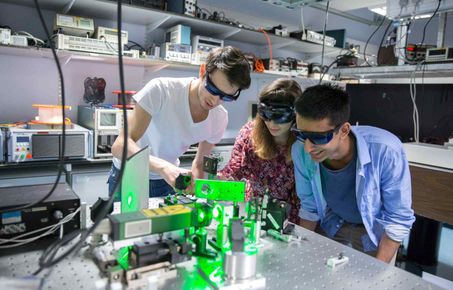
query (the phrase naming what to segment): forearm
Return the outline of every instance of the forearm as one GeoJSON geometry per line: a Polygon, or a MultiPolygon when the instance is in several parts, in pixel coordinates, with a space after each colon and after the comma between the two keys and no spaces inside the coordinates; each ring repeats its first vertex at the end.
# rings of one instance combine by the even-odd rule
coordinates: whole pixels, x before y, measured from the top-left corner
{"type": "Polygon", "coordinates": [[[194,179],[200,179],[204,178],[203,164],[202,160],[198,160],[196,157],[192,163],[191,169],[192,175],[194,179]]]}
{"type": "MultiPolygon", "coordinates": [[[[164,160],[154,156],[149,155],[149,166],[150,170],[157,173],[162,176],[166,175],[165,174],[165,169],[174,165],[164,160]]],[[[121,159],[123,147],[124,142],[122,137],[118,137],[113,146],[112,147],[112,153],[114,157],[121,159]]],[[[129,157],[137,152],[142,149],[130,138],[129,138],[127,156],[129,157]]]]}
{"type": "MultiPolygon", "coordinates": [[[[123,153],[124,142],[123,133],[122,131],[119,136],[117,138],[112,146],[112,155],[117,158],[121,160],[123,153]]],[[[141,149],[137,144],[135,141],[130,138],[128,138],[127,149],[127,157],[130,157],[141,149]]]]}
{"type": "Polygon", "coordinates": [[[300,218],[299,221],[299,226],[301,226],[309,230],[314,231],[315,231],[317,224],[317,222],[316,221],[312,221],[300,218]]]}
{"type": "Polygon", "coordinates": [[[196,155],[192,163],[191,171],[194,179],[204,178],[203,164],[204,156],[209,156],[211,153],[215,145],[210,143],[206,141],[203,141],[199,143],[196,155]]]}
{"type": "Polygon", "coordinates": [[[376,258],[383,261],[387,263],[390,263],[393,257],[398,249],[400,245],[400,243],[395,241],[391,239],[384,233],[380,241],[377,253],[376,258]]]}
{"type": "Polygon", "coordinates": [[[157,173],[161,176],[165,178],[166,174],[166,169],[168,169],[172,167],[176,167],[175,165],[163,159],[150,155],[149,158],[149,165],[150,171],[156,172],[157,173]]]}

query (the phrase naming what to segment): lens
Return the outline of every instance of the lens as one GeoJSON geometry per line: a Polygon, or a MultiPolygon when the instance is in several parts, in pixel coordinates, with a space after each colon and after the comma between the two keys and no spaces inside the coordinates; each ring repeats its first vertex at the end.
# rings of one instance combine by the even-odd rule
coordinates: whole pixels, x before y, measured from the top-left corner
{"type": "Polygon", "coordinates": [[[258,111],[259,114],[263,120],[268,121],[272,120],[273,121],[277,124],[281,124],[288,123],[294,121],[295,117],[294,110],[293,112],[292,108],[286,107],[275,108],[275,107],[268,106],[262,103],[261,102],[258,111]]]}
{"type": "Polygon", "coordinates": [[[205,83],[205,87],[208,92],[212,95],[218,96],[222,101],[230,102],[233,101],[237,100],[240,95],[241,91],[241,89],[240,89],[233,95],[229,95],[224,93],[214,85],[209,77],[209,75],[206,75],[205,83]]]}
{"type": "Polygon", "coordinates": [[[313,144],[320,145],[322,145],[326,144],[330,142],[333,136],[333,133],[321,134],[314,134],[306,133],[306,138],[310,140],[313,144]]]}
{"type": "Polygon", "coordinates": [[[293,121],[294,118],[292,118],[291,114],[278,114],[280,115],[275,115],[273,119],[272,119],[275,123],[280,124],[288,123],[292,121],[293,121]]]}
{"type": "Polygon", "coordinates": [[[271,112],[259,109],[258,108],[258,113],[263,120],[267,121],[271,120],[272,113],[271,112]]]}
{"type": "Polygon", "coordinates": [[[218,94],[219,98],[223,101],[228,102],[230,102],[235,100],[232,96],[220,94],[218,94]]]}

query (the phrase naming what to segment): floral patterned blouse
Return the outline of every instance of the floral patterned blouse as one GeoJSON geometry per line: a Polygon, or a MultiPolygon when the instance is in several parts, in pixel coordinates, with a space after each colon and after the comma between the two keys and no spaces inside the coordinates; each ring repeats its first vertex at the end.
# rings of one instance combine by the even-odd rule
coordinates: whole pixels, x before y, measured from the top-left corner
{"type": "Polygon", "coordinates": [[[250,121],[242,127],[235,142],[231,157],[228,163],[219,173],[227,178],[232,178],[236,180],[246,179],[246,197],[247,201],[251,196],[263,196],[265,191],[269,190],[270,196],[288,202],[291,206],[290,221],[297,223],[300,206],[300,201],[296,193],[293,163],[287,164],[286,159],[287,146],[279,146],[281,149],[276,157],[270,160],[265,160],[260,158],[255,154],[252,142],[252,131],[254,122],[250,121]]]}

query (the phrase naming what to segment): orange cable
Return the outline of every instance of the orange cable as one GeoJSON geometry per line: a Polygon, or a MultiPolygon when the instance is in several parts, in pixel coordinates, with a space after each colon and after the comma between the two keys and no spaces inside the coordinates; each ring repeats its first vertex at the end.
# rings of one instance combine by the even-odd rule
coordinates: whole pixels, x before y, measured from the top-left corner
{"type": "Polygon", "coordinates": [[[259,31],[263,32],[263,33],[265,36],[268,43],[269,49],[269,59],[270,59],[269,61],[270,63],[273,57],[272,56],[272,46],[270,38],[266,31],[262,28],[260,28],[259,31]]]}

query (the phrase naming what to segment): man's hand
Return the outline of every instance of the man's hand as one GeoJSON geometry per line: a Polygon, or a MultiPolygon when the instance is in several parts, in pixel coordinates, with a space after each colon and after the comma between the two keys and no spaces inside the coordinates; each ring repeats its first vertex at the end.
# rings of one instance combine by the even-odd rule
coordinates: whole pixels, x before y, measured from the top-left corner
{"type": "Polygon", "coordinates": [[[175,165],[169,164],[162,170],[162,176],[163,178],[170,186],[175,187],[175,182],[177,177],[181,174],[190,174],[190,172],[189,170],[177,167],[175,165]]]}

